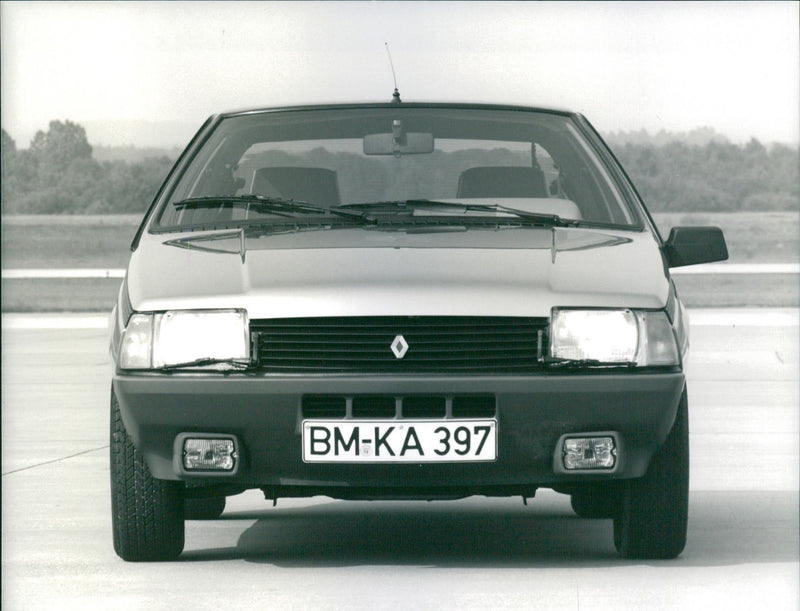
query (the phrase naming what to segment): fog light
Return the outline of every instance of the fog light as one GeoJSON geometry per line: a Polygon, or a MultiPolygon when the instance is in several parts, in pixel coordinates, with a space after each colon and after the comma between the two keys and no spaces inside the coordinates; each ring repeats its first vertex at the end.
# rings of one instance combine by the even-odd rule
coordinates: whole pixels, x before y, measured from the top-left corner
{"type": "Polygon", "coordinates": [[[225,471],[232,471],[238,458],[233,440],[229,439],[201,438],[186,438],[183,444],[183,464],[186,470],[225,471]]]}
{"type": "Polygon", "coordinates": [[[568,438],[564,440],[563,451],[563,464],[565,469],[570,470],[603,469],[612,469],[616,461],[616,446],[612,437],[593,437],[589,438],[568,438]]]}

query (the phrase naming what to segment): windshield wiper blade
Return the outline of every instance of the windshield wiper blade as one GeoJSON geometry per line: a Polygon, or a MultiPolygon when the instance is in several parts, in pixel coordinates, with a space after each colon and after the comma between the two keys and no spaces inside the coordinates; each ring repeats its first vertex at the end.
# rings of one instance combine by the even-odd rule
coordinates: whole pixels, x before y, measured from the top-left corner
{"type": "Polygon", "coordinates": [[[225,206],[241,206],[254,208],[258,210],[285,217],[291,217],[298,213],[313,214],[329,214],[366,223],[375,223],[374,219],[365,212],[359,212],[338,207],[330,207],[313,204],[303,201],[280,197],[271,197],[255,194],[247,194],[231,196],[209,196],[189,198],[172,203],[174,208],[185,208],[225,206]]]}
{"type": "Polygon", "coordinates": [[[574,359],[552,358],[546,358],[545,363],[551,367],[556,368],[604,367],[627,368],[631,368],[635,367],[635,363],[630,362],[608,361],[603,361],[596,359],[574,359]]]}
{"type": "Polygon", "coordinates": [[[452,209],[461,213],[474,212],[500,213],[505,214],[539,225],[565,227],[578,225],[581,221],[564,219],[558,215],[532,212],[498,204],[469,204],[454,202],[423,199],[411,199],[407,200],[386,201],[352,204],[344,204],[337,209],[356,208],[368,210],[390,209],[400,211],[413,211],[419,209],[452,209]]]}
{"type": "Polygon", "coordinates": [[[250,366],[246,362],[229,359],[223,359],[211,357],[202,357],[192,361],[181,363],[164,365],[157,369],[164,371],[168,371],[189,368],[219,366],[221,371],[241,371],[245,370],[250,366]]]}
{"type": "Polygon", "coordinates": [[[556,214],[552,214],[532,212],[497,204],[466,204],[467,211],[481,211],[506,213],[527,221],[531,221],[538,224],[561,227],[576,226],[580,222],[576,220],[567,220],[556,214]]]}

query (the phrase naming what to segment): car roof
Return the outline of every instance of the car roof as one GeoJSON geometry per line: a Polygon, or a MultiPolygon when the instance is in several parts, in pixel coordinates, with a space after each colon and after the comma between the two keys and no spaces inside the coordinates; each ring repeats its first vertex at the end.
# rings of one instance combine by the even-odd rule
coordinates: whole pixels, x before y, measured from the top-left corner
{"type": "Polygon", "coordinates": [[[313,110],[337,110],[396,108],[451,109],[506,111],[542,112],[567,116],[572,116],[580,114],[566,109],[548,107],[479,103],[447,102],[395,102],[357,102],[268,107],[259,107],[231,110],[219,113],[219,117],[228,117],[241,115],[278,112],[299,112],[313,110]]]}

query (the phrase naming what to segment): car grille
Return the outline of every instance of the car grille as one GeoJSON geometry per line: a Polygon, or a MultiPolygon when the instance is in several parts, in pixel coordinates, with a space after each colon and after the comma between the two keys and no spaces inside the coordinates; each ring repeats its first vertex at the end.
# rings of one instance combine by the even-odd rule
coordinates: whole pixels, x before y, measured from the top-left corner
{"type": "Polygon", "coordinates": [[[525,373],[542,370],[540,355],[547,346],[548,319],[515,317],[421,317],[347,317],[250,320],[255,365],[260,371],[280,373],[317,373],[446,374],[525,373]]]}
{"type": "Polygon", "coordinates": [[[494,395],[482,394],[478,395],[454,395],[450,396],[430,395],[413,395],[405,396],[383,395],[305,395],[302,400],[302,418],[329,419],[333,418],[406,419],[434,419],[453,418],[457,419],[478,418],[491,418],[496,416],[496,400],[494,395]]]}

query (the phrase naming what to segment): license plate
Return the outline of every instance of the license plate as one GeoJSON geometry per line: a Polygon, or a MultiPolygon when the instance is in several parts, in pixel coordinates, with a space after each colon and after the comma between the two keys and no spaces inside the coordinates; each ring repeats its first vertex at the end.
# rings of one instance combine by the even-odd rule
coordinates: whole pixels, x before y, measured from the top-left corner
{"type": "Polygon", "coordinates": [[[414,463],[437,462],[471,462],[494,461],[497,454],[496,419],[476,419],[448,421],[375,421],[307,420],[302,422],[303,462],[340,463],[414,463]]]}

